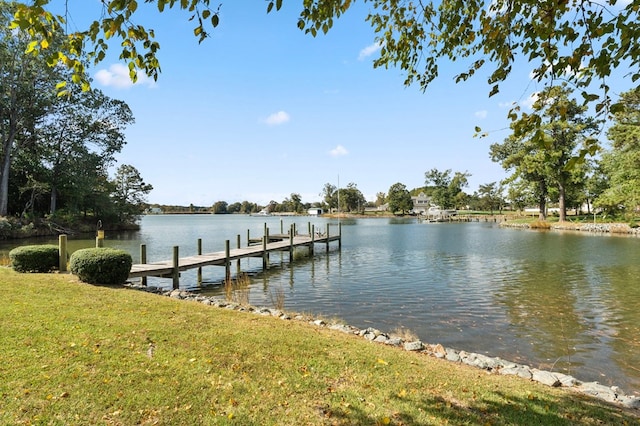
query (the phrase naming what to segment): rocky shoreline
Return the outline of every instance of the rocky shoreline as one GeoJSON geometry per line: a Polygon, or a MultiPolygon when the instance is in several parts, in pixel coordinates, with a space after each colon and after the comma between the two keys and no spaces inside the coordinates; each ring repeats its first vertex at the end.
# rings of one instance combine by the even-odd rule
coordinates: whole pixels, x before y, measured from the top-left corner
{"type": "MultiPolygon", "coordinates": [[[[549,223],[549,229],[554,230],[580,231],[601,234],[608,234],[631,235],[640,236],[640,227],[634,228],[624,223],[576,223],[565,221],[566,222],[549,223]]],[[[504,227],[533,229],[529,223],[522,223],[502,222],[499,226],[504,227]]]]}
{"type": "Polygon", "coordinates": [[[498,358],[444,347],[440,344],[430,344],[417,340],[408,340],[371,328],[361,329],[349,325],[336,323],[328,323],[323,320],[299,314],[290,314],[278,309],[248,306],[226,301],[218,297],[206,296],[182,290],[168,290],[160,288],[131,285],[131,288],[181,300],[198,302],[209,306],[266,316],[275,317],[284,320],[304,321],[316,327],[324,327],[341,332],[358,336],[375,343],[393,346],[408,351],[416,352],[453,362],[472,366],[493,374],[511,375],[538,382],[551,387],[563,387],[611,403],[617,404],[627,408],[640,410],[640,396],[627,394],[616,386],[608,386],[602,385],[597,382],[583,382],[569,375],[555,372],[541,370],[525,365],[512,362],[498,358]]]}

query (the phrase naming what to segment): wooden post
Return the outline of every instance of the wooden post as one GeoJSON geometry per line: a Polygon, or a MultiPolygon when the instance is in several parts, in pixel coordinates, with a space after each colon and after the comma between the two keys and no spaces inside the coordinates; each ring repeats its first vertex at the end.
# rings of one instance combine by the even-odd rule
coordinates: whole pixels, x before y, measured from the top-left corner
{"type": "Polygon", "coordinates": [[[290,231],[289,240],[290,244],[289,249],[289,263],[292,263],[293,261],[294,248],[293,244],[294,234],[294,224],[291,224],[290,231]]]}
{"type": "MultiPolygon", "coordinates": [[[[197,284],[199,287],[202,283],[202,269],[200,266],[197,270],[197,284]]],[[[202,255],[202,239],[198,237],[197,244],[197,253],[198,255],[202,255]]]]}
{"type": "MultiPolygon", "coordinates": [[[[237,264],[237,276],[239,277],[241,273],[241,261],[240,257],[238,257],[237,264]]],[[[241,237],[238,233],[237,238],[237,248],[240,249],[241,247],[241,237]]]]}
{"type": "Polygon", "coordinates": [[[179,279],[180,275],[179,268],[179,247],[174,245],[173,250],[173,269],[172,273],[173,285],[173,289],[179,289],[179,279]]]}
{"type": "Polygon", "coordinates": [[[339,225],[338,242],[338,249],[341,250],[341,240],[342,228],[342,224],[340,221],[339,225]]]}
{"type": "Polygon", "coordinates": [[[311,241],[310,250],[310,254],[312,257],[314,253],[315,235],[315,225],[311,225],[310,231],[311,241]]]}
{"type": "Polygon", "coordinates": [[[310,236],[312,232],[312,227],[311,222],[308,222],[308,232],[310,236]]]}
{"type": "Polygon", "coordinates": [[[331,224],[327,223],[326,232],[326,247],[327,253],[329,250],[329,243],[330,229],[330,225],[331,224]]]}
{"type": "Polygon", "coordinates": [[[67,272],[67,235],[61,234],[59,237],[59,272],[67,272]]]}
{"type": "Polygon", "coordinates": [[[99,220],[97,225],[96,240],[96,247],[103,247],[104,236],[105,236],[103,228],[102,222],[103,221],[99,220]]]}
{"type": "Polygon", "coordinates": [[[247,233],[247,247],[249,247],[251,245],[250,240],[250,231],[248,228],[247,233]]]}
{"type": "Polygon", "coordinates": [[[283,219],[281,219],[280,222],[280,234],[283,234],[283,219]]]}
{"type": "Polygon", "coordinates": [[[104,246],[104,233],[100,234],[99,233],[96,237],[96,247],[99,248],[104,246]]]}
{"type": "Polygon", "coordinates": [[[230,240],[225,240],[225,282],[229,282],[231,276],[230,269],[230,240]]]}
{"type": "Polygon", "coordinates": [[[263,270],[267,270],[268,268],[268,256],[266,248],[267,246],[267,238],[269,238],[265,235],[264,237],[263,235],[263,242],[262,240],[263,246],[263,270]]]}
{"type": "MultiPolygon", "coordinates": [[[[140,258],[141,264],[146,264],[147,262],[147,254],[146,245],[141,243],[140,248],[140,258]]],[[[145,276],[141,277],[141,285],[143,286],[147,286],[147,278],[148,277],[145,276]]]]}

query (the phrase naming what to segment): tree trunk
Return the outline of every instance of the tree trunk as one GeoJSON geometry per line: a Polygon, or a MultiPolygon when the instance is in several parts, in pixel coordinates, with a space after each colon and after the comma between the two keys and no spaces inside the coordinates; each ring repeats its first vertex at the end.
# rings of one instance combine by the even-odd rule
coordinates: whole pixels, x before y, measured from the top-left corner
{"type": "Polygon", "coordinates": [[[8,201],[9,179],[11,160],[11,148],[13,144],[13,131],[10,129],[7,141],[3,141],[3,154],[2,161],[0,165],[0,216],[7,216],[8,212],[8,201]]]}
{"type": "Polygon", "coordinates": [[[546,209],[547,189],[546,185],[543,181],[539,183],[540,188],[539,203],[539,220],[544,221],[546,220],[547,214],[546,209]]]}
{"type": "Polygon", "coordinates": [[[57,206],[57,191],[55,185],[52,185],[51,191],[50,204],[50,214],[54,214],[56,210],[57,206]]]}
{"type": "Polygon", "coordinates": [[[565,201],[566,192],[565,187],[563,183],[558,184],[559,196],[559,221],[562,222],[566,221],[566,199],[565,201]]]}

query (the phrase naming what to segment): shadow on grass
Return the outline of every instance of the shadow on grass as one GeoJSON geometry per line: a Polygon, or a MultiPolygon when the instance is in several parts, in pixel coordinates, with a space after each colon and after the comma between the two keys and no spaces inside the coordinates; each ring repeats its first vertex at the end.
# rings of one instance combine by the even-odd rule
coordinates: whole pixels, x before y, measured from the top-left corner
{"type": "Polygon", "coordinates": [[[545,398],[530,396],[518,398],[495,391],[496,400],[477,399],[472,403],[456,401],[439,396],[428,398],[422,398],[418,395],[412,398],[401,397],[392,394],[388,400],[397,402],[398,409],[381,417],[372,416],[364,406],[334,407],[318,407],[318,414],[322,419],[322,424],[335,425],[426,425],[430,424],[473,425],[606,425],[631,425],[640,424],[640,413],[609,404],[580,394],[567,392],[566,396],[545,398]],[[411,405],[411,414],[401,408],[411,405]]]}

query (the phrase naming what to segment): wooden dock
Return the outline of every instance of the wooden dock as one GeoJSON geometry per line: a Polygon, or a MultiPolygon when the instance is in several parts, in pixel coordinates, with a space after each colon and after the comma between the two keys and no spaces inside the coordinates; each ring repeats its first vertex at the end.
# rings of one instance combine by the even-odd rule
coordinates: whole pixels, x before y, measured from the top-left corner
{"type": "Polygon", "coordinates": [[[289,262],[293,261],[293,253],[296,247],[308,247],[311,253],[313,254],[315,244],[325,244],[328,252],[330,242],[337,241],[340,249],[341,245],[341,226],[337,235],[329,235],[330,226],[328,224],[326,233],[316,233],[313,227],[309,225],[309,234],[303,235],[298,235],[294,225],[292,225],[289,233],[270,235],[265,225],[265,234],[260,238],[251,238],[247,234],[247,247],[240,247],[240,236],[238,236],[238,248],[230,249],[230,241],[226,239],[224,251],[202,254],[202,242],[198,239],[198,255],[179,258],[179,246],[173,246],[173,258],[169,260],[150,263],[146,263],[146,245],[141,246],[141,263],[132,265],[129,275],[129,279],[141,278],[143,285],[146,285],[146,277],[153,277],[171,278],[173,282],[173,288],[178,290],[180,272],[192,269],[198,269],[198,280],[201,281],[201,268],[207,266],[224,266],[226,270],[225,278],[230,279],[231,262],[237,261],[239,266],[240,259],[254,257],[263,258],[263,269],[268,269],[269,253],[289,251],[289,262]]]}

